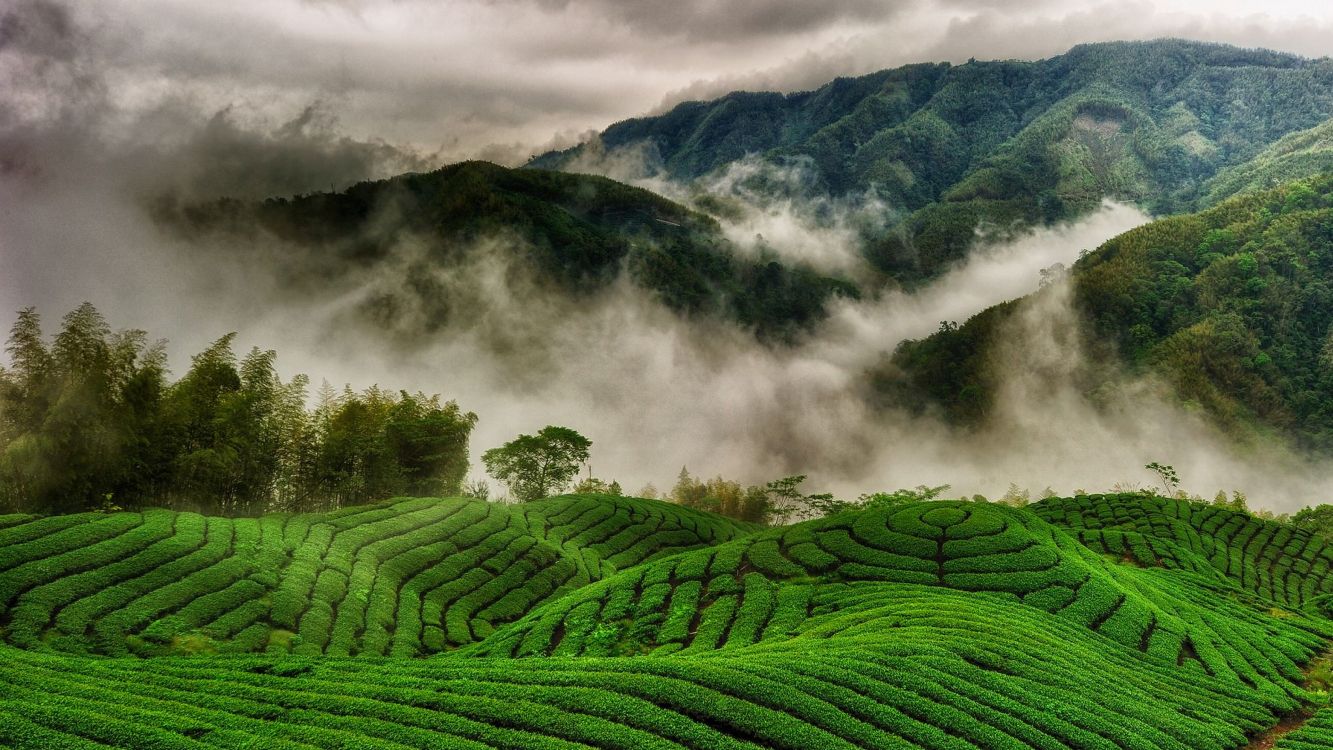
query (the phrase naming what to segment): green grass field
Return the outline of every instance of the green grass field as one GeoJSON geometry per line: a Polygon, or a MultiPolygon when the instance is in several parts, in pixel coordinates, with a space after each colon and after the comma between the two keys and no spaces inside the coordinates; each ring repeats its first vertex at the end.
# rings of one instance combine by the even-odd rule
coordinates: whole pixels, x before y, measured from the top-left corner
{"type": "Polygon", "coordinates": [[[0,520],[0,746],[20,748],[851,748],[1025,749],[1239,748],[1298,710],[1314,714],[1276,745],[1291,750],[1333,747],[1333,716],[1305,686],[1304,669],[1333,639],[1333,550],[1298,530],[1209,506],[1128,494],[1052,499],[1023,509],[973,502],[933,502],[854,512],[775,529],[753,528],[658,501],[576,495],[513,507],[465,500],[403,499],[321,515],[229,520],[162,511],[0,520]]]}

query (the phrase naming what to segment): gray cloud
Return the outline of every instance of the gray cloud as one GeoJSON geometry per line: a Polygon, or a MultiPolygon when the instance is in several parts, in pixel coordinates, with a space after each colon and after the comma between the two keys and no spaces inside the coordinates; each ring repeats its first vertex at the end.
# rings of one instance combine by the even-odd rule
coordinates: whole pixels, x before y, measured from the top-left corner
{"type": "Polygon", "coordinates": [[[0,78],[6,98],[29,114],[51,115],[92,86],[103,88],[114,109],[104,127],[128,127],[137,114],[183,100],[205,114],[227,110],[236,121],[287,122],[316,100],[336,114],[342,134],[362,142],[375,139],[449,160],[483,155],[520,160],[559,132],[582,132],[687,99],[712,97],[733,89],[799,90],[816,86],[832,78],[915,61],[1047,57],[1084,41],[1181,36],[1284,49],[1315,57],[1329,52],[1333,17],[1321,4],[1248,0],[1074,3],[1054,0],[1018,5],[990,0],[836,0],[826,3],[692,0],[679,3],[607,0],[320,0],[238,0],[223,5],[160,0],[20,0],[0,20],[0,78]]]}
{"type": "Polygon", "coordinates": [[[905,7],[917,4],[911,0],[827,0],[823,2],[808,2],[804,0],[735,0],[721,4],[715,0],[682,0],[666,3],[655,0],[528,0],[497,0],[521,6],[526,5],[582,14],[595,14],[648,35],[696,40],[716,40],[733,41],[738,37],[786,36],[817,30],[842,22],[877,23],[893,17],[905,7]]]}
{"type": "MultiPolygon", "coordinates": [[[[810,471],[820,486],[848,493],[928,482],[996,494],[1010,481],[1092,489],[1135,476],[1145,459],[1175,461],[1194,487],[1237,486],[1279,502],[1273,487],[1307,500],[1330,485],[1298,468],[1277,470],[1293,480],[1278,484],[1254,462],[1228,456],[1205,428],[1189,421],[1090,412],[1064,380],[1010,383],[1015,393],[1050,393],[1049,410],[1007,413],[1004,426],[1027,439],[963,438],[933,423],[869,419],[856,380],[863,367],[905,336],[917,336],[1034,286],[1035,270],[1143,219],[1123,207],[992,252],[914,296],[896,295],[839,308],[819,337],[786,354],[764,349],[733,328],[690,326],[622,286],[590,305],[571,306],[554,299],[526,309],[505,302],[521,290],[493,284],[502,271],[483,263],[442,276],[404,249],[380,274],[309,297],[278,287],[266,265],[192,257],[145,221],[136,198],[168,190],[192,196],[302,192],[478,155],[513,164],[544,148],[567,146],[615,120],[736,88],[791,90],[814,87],[832,78],[919,60],[1048,56],[1079,42],[1172,35],[1326,55],[1333,14],[1319,4],[1185,0],[1097,3],[948,0],[668,4],[497,0],[234,0],[225,4],[143,0],[18,0],[0,12],[0,311],[38,303],[51,318],[89,298],[119,325],[141,327],[172,339],[175,365],[220,333],[239,328],[243,343],[277,347],[284,367],[359,385],[379,382],[446,393],[483,415],[477,441],[481,449],[551,421],[580,426],[598,442],[598,472],[631,483],[668,481],[680,463],[757,482],[785,472],[810,471]],[[413,350],[354,331],[346,316],[370,295],[389,295],[415,277],[460,294],[475,308],[466,331],[413,350]],[[1087,440],[1073,444],[1059,428],[1058,408],[1085,419],[1087,440]],[[1177,458],[1157,452],[1163,444],[1201,446],[1177,458]],[[518,368],[506,349],[532,353],[518,368]]],[[[739,240],[761,232],[778,251],[832,268],[847,267],[846,226],[864,218],[866,201],[816,210],[796,202],[755,205],[730,230],[739,240]]],[[[1016,335],[1046,342],[1040,322],[1061,319],[1058,304],[1016,335]]]]}

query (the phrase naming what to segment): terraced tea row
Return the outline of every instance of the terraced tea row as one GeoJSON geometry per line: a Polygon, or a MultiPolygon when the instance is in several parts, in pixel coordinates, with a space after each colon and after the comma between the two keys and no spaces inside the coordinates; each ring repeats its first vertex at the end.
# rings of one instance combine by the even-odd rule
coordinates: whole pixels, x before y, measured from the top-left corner
{"type": "Polygon", "coordinates": [[[1053,524],[1067,528],[1089,547],[1146,565],[1156,565],[1208,575],[1223,575],[1248,591],[1287,607],[1320,606],[1321,598],[1333,593],[1333,548],[1305,531],[1288,525],[1257,519],[1248,514],[1195,502],[1138,495],[1091,495],[1072,498],[1046,500],[1031,507],[1034,513],[1053,524]]]}
{"type": "Polygon", "coordinates": [[[1326,750],[1333,747],[1333,707],[1325,707],[1298,728],[1291,732],[1280,737],[1274,746],[1274,750],[1326,750]]]}
{"type": "Polygon", "coordinates": [[[1009,599],[922,585],[848,584],[839,611],[809,618],[802,637],[750,647],[657,658],[475,659],[458,652],[425,660],[373,660],[260,656],[101,660],[0,648],[0,742],[16,748],[152,747],[566,748],[715,748],[1006,750],[1158,748],[1177,750],[1236,748],[1296,705],[1300,690],[1288,682],[1273,690],[1257,690],[1123,646],[1066,619],[1009,599]]]}
{"type": "Polygon", "coordinates": [[[753,535],[714,548],[677,555],[628,570],[549,603],[470,649],[476,654],[505,657],[696,653],[744,648],[761,643],[832,635],[819,619],[908,591],[944,588],[1003,597],[1056,616],[1133,649],[1205,674],[1245,684],[1250,689],[1271,691],[1299,677],[1299,668],[1333,631],[1322,618],[1274,618],[1234,600],[1242,591],[1223,577],[1114,565],[1067,534],[1025,511],[987,504],[939,502],[853,513],[753,535]]]}
{"type": "Polygon", "coordinates": [[[746,530],[733,523],[672,506],[615,498],[566,498],[518,508],[475,501],[426,499],[401,500],[326,514],[229,519],[158,510],[139,513],[87,514],[39,519],[6,517],[0,521],[0,619],[6,640],[24,648],[48,647],[77,652],[156,654],[204,649],[406,656],[438,651],[481,640],[498,624],[512,621],[542,602],[615,572],[617,566],[742,535],[746,530]]]}
{"type": "MultiPolygon", "coordinates": [[[[0,746],[23,748],[140,747],[405,748],[862,748],[972,750],[1160,748],[1174,750],[1236,748],[1308,701],[1302,669],[1333,635],[1318,594],[1327,588],[1324,565],[1295,566],[1279,588],[1258,572],[1276,544],[1303,560],[1326,560],[1323,546],[1283,537],[1264,525],[1225,533],[1237,552],[1201,541],[1236,522],[1199,508],[1130,496],[1053,500],[1028,509],[967,502],[934,502],[853,512],[783,528],[757,530],[661,502],[603,497],[569,497],[514,507],[459,500],[401,500],[321,515],[228,520],[164,512],[0,520],[0,587],[6,638],[28,650],[0,646],[0,746]],[[65,651],[196,656],[97,660],[65,651]],[[354,655],[413,656],[447,650],[429,659],[352,659],[354,655]]],[[[1282,741],[1318,740],[1323,718],[1282,741]]]]}

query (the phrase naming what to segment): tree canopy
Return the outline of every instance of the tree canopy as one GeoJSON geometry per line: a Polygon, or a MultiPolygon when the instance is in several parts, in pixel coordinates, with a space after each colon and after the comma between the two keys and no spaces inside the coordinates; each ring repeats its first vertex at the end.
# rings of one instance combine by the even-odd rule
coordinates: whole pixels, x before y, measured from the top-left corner
{"type": "Polygon", "coordinates": [[[582,465],[589,460],[591,441],[573,429],[557,426],[546,426],[535,435],[521,435],[500,447],[486,451],[481,458],[491,476],[508,486],[513,497],[525,502],[544,498],[568,487],[582,465]]]}
{"type": "Polygon", "coordinates": [[[189,371],[175,383],[169,382],[163,342],[151,342],[143,330],[113,332],[97,309],[87,302],[65,316],[54,340],[48,345],[35,309],[20,310],[6,347],[11,367],[0,371],[0,510],[57,513],[114,507],[164,506],[233,515],[279,510],[318,511],[400,495],[456,495],[467,470],[469,437],[477,416],[438,396],[370,388],[360,392],[323,386],[313,408],[307,407],[308,378],[300,374],[285,382],[276,371],[276,351],[255,349],[238,359],[233,349],[235,334],[225,334],[193,358],[189,371]]]}

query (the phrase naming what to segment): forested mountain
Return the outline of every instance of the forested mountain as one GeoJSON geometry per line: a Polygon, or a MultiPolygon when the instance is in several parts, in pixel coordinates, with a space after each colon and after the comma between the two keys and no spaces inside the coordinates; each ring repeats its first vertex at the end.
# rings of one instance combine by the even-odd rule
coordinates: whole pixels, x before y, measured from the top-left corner
{"type": "Polygon", "coordinates": [[[1221,170],[1204,184],[1200,207],[1212,205],[1237,194],[1276,187],[1284,183],[1333,171],[1333,120],[1328,120],[1313,128],[1289,134],[1266,148],[1252,159],[1221,170]]]}
{"type": "MultiPolygon", "coordinates": [[[[758,156],[771,166],[802,169],[798,198],[873,195],[885,208],[857,232],[869,266],[907,285],[933,277],[964,256],[979,236],[1002,236],[1019,228],[1079,216],[1110,196],[1161,213],[1188,211],[1333,165],[1325,139],[1333,111],[1333,62],[1183,40],[1085,45],[1048,60],[920,64],[832,82],[814,91],[792,94],[736,92],[714,101],[682,103],[666,114],[616,123],[599,136],[598,153],[640,148],[661,175],[684,182],[719,173],[738,160],[758,156]]],[[[501,238],[502,255],[551,288],[576,297],[603,289],[622,272],[680,313],[710,315],[739,322],[769,341],[787,339],[823,317],[828,298],[875,292],[760,251],[741,251],[725,238],[711,211],[726,219],[726,204],[697,191],[692,208],[606,178],[551,170],[586,168],[589,145],[536,157],[526,169],[512,170],[482,162],[455,164],[433,172],[358,184],[345,191],[250,202],[225,200],[203,205],[157,204],[157,219],[192,239],[221,238],[253,246],[275,238],[282,249],[269,260],[296,290],[382,266],[406,245],[415,249],[401,283],[361,300],[360,313],[387,327],[408,326],[407,336],[436,332],[466,313],[464,305],[425,269],[455,268],[475,259],[477,246],[501,238]]],[[[758,191],[783,189],[760,174],[746,184],[758,191]]]]}
{"type": "MultiPolygon", "coordinates": [[[[780,263],[770,257],[742,255],[721,233],[717,221],[648,191],[599,177],[535,170],[512,170],[484,162],[461,162],[433,172],[358,184],[345,191],[270,199],[259,203],[225,200],[199,205],[160,204],[155,211],[160,222],[192,239],[220,238],[242,246],[275,240],[283,250],[271,261],[295,290],[374,268],[405,246],[426,249],[411,262],[418,270],[457,267],[476,259],[476,248],[499,252],[541,284],[576,297],[606,288],[625,269],[636,284],[680,313],[722,316],[753,328],[763,337],[783,337],[823,316],[823,302],[832,295],[857,295],[857,289],[849,282],[780,263]]],[[[424,311],[421,328],[408,333],[429,333],[448,324],[459,312],[429,273],[408,273],[401,287],[370,301],[363,312],[379,321],[398,319],[405,306],[424,311]]]]}
{"type": "MultiPolygon", "coordinates": [[[[1172,385],[1182,401],[1199,406],[1237,436],[1272,430],[1319,451],[1333,448],[1333,174],[1294,182],[1276,189],[1239,196],[1201,213],[1165,218],[1116,237],[1080,260],[1072,270],[1073,307],[1087,322],[1084,345],[1098,361],[1156,374],[1172,385]]],[[[907,403],[934,403],[956,423],[983,423],[993,404],[1004,367],[995,355],[1007,334],[1004,325],[1025,305],[1022,300],[991,308],[958,327],[946,327],[927,339],[903,344],[880,375],[882,387],[907,403]]],[[[1094,378],[1085,387],[1093,392],[1105,381],[1094,378]]]]}
{"type": "MultiPolygon", "coordinates": [[[[871,190],[903,214],[888,230],[866,238],[865,255],[880,268],[903,281],[931,277],[965,254],[981,224],[999,229],[1079,216],[1107,197],[1136,202],[1155,213],[1174,213],[1218,200],[1253,183],[1236,172],[1210,182],[1220,172],[1245,164],[1287,134],[1319,126],[1333,115],[1333,61],[1203,43],[1170,40],[1083,45],[1047,60],[921,64],[835,81],[813,91],[791,94],[737,92],[710,102],[687,102],[660,116],[632,119],[610,126],[600,136],[599,149],[645,148],[651,165],[675,180],[689,181],[754,153],[773,163],[811,169],[817,189],[835,195],[871,190]]],[[[534,158],[532,167],[579,169],[586,145],[534,158]]],[[[1303,148],[1286,141],[1279,149],[1303,148]]]]}

